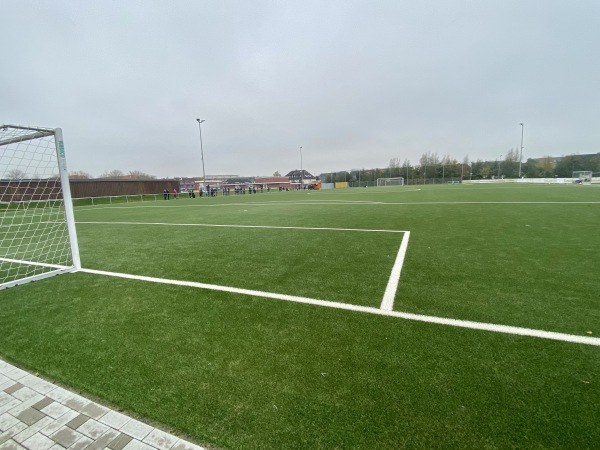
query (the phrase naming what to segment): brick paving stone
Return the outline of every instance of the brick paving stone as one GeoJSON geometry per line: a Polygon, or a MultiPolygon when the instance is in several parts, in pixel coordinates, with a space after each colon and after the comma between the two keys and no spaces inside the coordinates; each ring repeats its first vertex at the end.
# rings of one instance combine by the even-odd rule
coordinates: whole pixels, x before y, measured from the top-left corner
{"type": "Polygon", "coordinates": [[[112,450],[122,450],[133,438],[127,434],[121,433],[110,443],[106,446],[112,450]]]}
{"type": "Polygon", "coordinates": [[[181,439],[169,450],[204,450],[204,448],[191,443],[181,439]]]}
{"type": "Polygon", "coordinates": [[[47,426],[41,430],[41,433],[47,436],[50,436],[63,427],[68,422],[80,414],[76,411],[72,410],[68,410],[66,413],[55,420],[47,426]]]}
{"type": "Polygon", "coordinates": [[[13,426],[20,422],[19,420],[10,414],[6,413],[0,415],[0,432],[2,432],[6,431],[13,426]]]}
{"type": "Polygon", "coordinates": [[[5,392],[0,392],[0,406],[2,406],[14,400],[14,398],[12,395],[4,393],[5,392]]]}
{"type": "Polygon", "coordinates": [[[88,450],[98,450],[106,448],[108,444],[112,442],[120,433],[116,430],[109,428],[105,433],[94,441],[91,445],[85,449],[88,450]]]}
{"type": "Polygon", "coordinates": [[[28,375],[29,374],[25,371],[21,369],[14,367],[13,370],[7,371],[4,375],[16,381],[28,375]]]}
{"type": "Polygon", "coordinates": [[[52,401],[52,403],[42,408],[40,411],[47,415],[56,419],[63,415],[67,412],[72,410],[65,406],[57,402],[52,401]]]}
{"type": "Polygon", "coordinates": [[[49,450],[65,450],[65,448],[58,444],[54,444],[49,450]]]}
{"type": "Polygon", "coordinates": [[[17,382],[15,383],[13,379],[13,383],[14,383],[11,387],[4,389],[4,393],[5,392],[8,394],[12,394],[25,386],[17,382]]]}
{"type": "Polygon", "coordinates": [[[35,385],[32,389],[44,395],[45,395],[55,389],[56,386],[44,380],[42,380],[42,382],[35,385]]]}
{"type": "Polygon", "coordinates": [[[131,441],[122,449],[125,450],[155,450],[154,448],[149,445],[135,439],[131,441]]]}
{"type": "Polygon", "coordinates": [[[4,413],[13,409],[23,403],[21,402],[17,399],[12,398],[12,400],[0,406],[0,414],[4,414],[4,413]]]}
{"type": "Polygon", "coordinates": [[[6,431],[1,434],[0,435],[0,444],[2,444],[7,441],[12,439],[12,437],[16,435],[22,431],[27,428],[27,425],[21,422],[18,423],[6,431]]]}
{"type": "Polygon", "coordinates": [[[64,402],[64,405],[69,407],[80,412],[82,411],[82,409],[90,403],[90,401],[78,395],[74,394],[73,396],[64,402]]]}
{"type": "Polygon", "coordinates": [[[99,421],[109,426],[118,430],[122,428],[125,424],[133,419],[125,415],[113,410],[109,411],[109,412],[99,419],[99,421]]]}
{"type": "Polygon", "coordinates": [[[23,411],[31,407],[31,405],[35,404],[36,403],[44,397],[40,394],[36,394],[35,396],[25,401],[19,401],[18,399],[14,399],[19,403],[17,405],[11,408],[8,412],[13,415],[16,416],[23,411]]]}
{"type": "Polygon", "coordinates": [[[23,377],[18,381],[23,385],[31,388],[41,381],[41,379],[32,374],[27,374],[27,375],[23,377]]]}
{"type": "Polygon", "coordinates": [[[35,396],[39,394],[38,393],[28,387],[25,386],[13,393],[12,396],[22,401],[26,401],[35,396]]]}
{"type": "Polygon", "coordinates": [[[40,411],[50,404],[54,403],[54,400],[50,398],[46,397],[41,400],[33,405],[32,404],[32,408],[36,409],[36,410],[40,411]]]}
{"type": "Polygon", "coordinates": [[[55,444],[55,442],[47,437],[40,433],[36,433],[22,443],[25,448],[39,450],[47,450],[55,444]]]}
{"type": "Polygon", "coordinates": [[[93,440],[85,436],[82,437],[82,438],[75,443],[69,447],[69,450],[80,450],[87,449],[93,442],[93,440]]]}
{"type": "Polygon", "coordinates": [[[78,416],[75,417],[70,421],[66,423],[66,426],[73,429],[77,429],[87,421],[91,419],[87,416],[83,414],[79,413],[78,416]]]}
{"type": "Polygon", "coordinates": [[[60,403],[64,404],[68,399],[73,398],[75,394],[67,390],[60,387],[55,387],[54,389],[46,394],[47,397],[51,398],[60,403]]]}
{"type": "Polygon", "coordinates": [[[126,425],[122,427],[121,431],[131,436],[136,439],[142,440],[155,428],[148,425],[133,419],[133,420],[129,421],[126,425]]]}
{"type": "Polygon", "coordinates": [[[8,381],[12,381],[11,379],[0,373],[0,385],[6,383],[8,381]]]}
{"type": "Polygon", "coordinates": [[[3,443],[5,444],[0,445],[0,450],[27,450],[27,449],[14,441],[10,440],[3,443]]]}
{"type": "Polygon", "coordinates": [[[150,434],[142,441],[158,449],[163,450],[169,450],[179,439],[177,437],[158,429],[154,429],[150,434]]]}
{"type": "Polygon", "coordinates": [[[35,391],[44,395],[51,391],[57,386],[32,374],[31,374],[19,380],[23,384],[29,387],[35,391]]]}
{"type": "Polygon", "coordinates": [[[32,425],[46,416],[46,415],[37,410],[36,410],[31,407],[29,407],[16,415],[15,417],[28,425],[32,425]]]}
{"type": "Polygon", "coordinates": [[[109,430],[109,427],[95,420],[91,419],[84,423],[84,424],[77,428],[77,432],[78,431],[87,436],[93,439],[97,439],[107,431],[109,430]]]}
{"type": "Polygon", "coordinates": [[[89,403],[89,404],[84,407],[81,411],[82,413],[87,415],[95,419],[98,419],[105,415],[109,410],[108,408],[102,406],[92,402],[89,403]]]}
{"type": "Polygon", "coordinates": [[[26,440],[33,435],[37,433],[43,428],[49,424],[54,419],[47,417],[45,417],[33,425],[26,428],[19,433],[14,435],[12,439],[20,443],[22,443],[26,440]]]}
{"type": "Polygon", "coordinates": [[[52,440],[66,448],[67,448],[79,441],[83,436],[82,434],[68,427],[62,427],[60,430],[49,436],[52,440]]]}
{"type": "Polygon", "coordinates": [[[14,381],[10,379],[5,380],[7,381],[1,382],[0,383],[0,391],[5,391],[3,390],[13,385],[14,383],[14,381]]]}

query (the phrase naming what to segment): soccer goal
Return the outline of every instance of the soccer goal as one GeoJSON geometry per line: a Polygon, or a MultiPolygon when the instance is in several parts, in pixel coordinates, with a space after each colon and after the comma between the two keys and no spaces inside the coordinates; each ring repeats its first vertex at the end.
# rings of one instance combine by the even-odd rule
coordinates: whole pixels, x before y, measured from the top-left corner
{"type": "Polygon", "coordinates": [[[378,187],[383,186],[403,186],[404,184],[404,178],[402,177],[397,177],[393,178],[378,178],[377,181],[377,185],[378,187]]]}
{"type": "Polygon", "coordinates": [[[591,184],[592,180],[593,173],[590,171],[574,171],[573,174],[573,181],[574,183],[583,184],[591,184]]]}
{"type": "Polygon", "coordinates": [[[0,290],[55,275],[81,269],[62,133],[62,129],[38,128],[10,125],[0,125],[0,290]]]}

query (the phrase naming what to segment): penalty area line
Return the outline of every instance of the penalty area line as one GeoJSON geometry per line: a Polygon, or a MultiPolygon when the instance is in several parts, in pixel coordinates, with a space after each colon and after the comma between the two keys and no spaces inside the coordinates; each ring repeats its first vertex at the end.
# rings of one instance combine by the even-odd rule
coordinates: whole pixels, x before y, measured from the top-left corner
{"type": "Polygon", "coordinates": [[[204,289],[293,302],[378,315],[434,324],[514,335],[524,336],[573,343],[596,346],[600,347],[600,338],[584,336],[519,327],[470,321],[402,312],[384,310],[379,308],[369,307],[316,299],[245,289],[196,282],[166,279],[82,268],[77,271],[85,273],[164,284],[199,288],[204,289]]]}
{"type": "Polygon", "coordinates": [[[379,309],[387,311],[392,311],[397,290],[400,278],[401,272],[407,249],[410,235],[410,231],[406,231],[404,234],[396,259],[389,278],[388,283],[379,309]]]}

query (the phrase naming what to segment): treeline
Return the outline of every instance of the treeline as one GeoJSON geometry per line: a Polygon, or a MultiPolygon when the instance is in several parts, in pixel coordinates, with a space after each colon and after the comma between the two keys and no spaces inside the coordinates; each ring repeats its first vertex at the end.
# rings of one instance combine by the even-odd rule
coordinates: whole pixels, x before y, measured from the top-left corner
{"type": "Polygon", "coordinates": [[[391,159],[388,168],[359,169],[321,174],[322,182],[345,182],[375,183],[378,178],[388,178],[403,177],[412,184],[424,180],[437,179],[441,181],[502,178],[518,178],[520,173],[521,177],[534,178],[546,178],[550,177],[571,178],[574,171],[592,171],[596,176],[600,175],[600,154],[572,155],[560,157],[553,157],[549,156],[536,159],[528,159],[520,164],[517,149],[510,149],[505,156],[499,156],[498,160],[488,161],[479,160],[471,162],[467,155],[462,162],[448,156],[440,157],[435,153],[424,153],[418,163],[413,165],[407,158],[402,162],[397,158],[391,159]]]}
{"type": "MultiPolygon", "coordinates": [[[[156,179],[156,177],[152,175],[139,171],[130,171],[126,174],[120,170],[116,169],[114,170],[105,172],[100,175],[97,179],[123,179],[150,180],[156,179]]],[[[89,173],[82,171],[74,171],[69,173],[70,178],[83,179],[95,179],[89,173]]]]}

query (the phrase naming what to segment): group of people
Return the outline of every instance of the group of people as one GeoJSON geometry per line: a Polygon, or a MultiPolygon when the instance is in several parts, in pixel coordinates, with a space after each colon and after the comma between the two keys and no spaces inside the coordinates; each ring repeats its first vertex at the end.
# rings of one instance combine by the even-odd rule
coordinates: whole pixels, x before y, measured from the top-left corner
{"type": "MultiPolygon", "coordinates": [[[[255,194],[264,192],[265,189],[268,193],[272,189],[268,186],[260,185],[258,188],[255,184],[251,186],[236,186],[234,189],[234,195],[245,195],[246,191],[250,194],[255,194]]],[[[200,188],[198,192],[199,197],[205,196],[216,197],[218,193],[218,188],[207,185],[204,189],[200,188]]],[[[175,200],[180,196],[175,188],[172,192],[165,188],[163,192],[164,200],[170,200],[171,194],[175,200]]],[[[227,187],[222,187],[221,190],[223,196],[229,196],[231,189],[227,187]]],[[[196,196],[195,192],[191,189],[187,191],[187,193],[189,198],[195,198],[196,196]]],[[[279,191],[288,191],[289,188],[279,186],[279,191]]]]}
{"type": "MultiPolygon", "coordinates": [[[[170,198],[171,193],[169,190],[165,189],[164,189],[163,193],[164,197],[164,200],[169,200],[170,198]]],[[[172,194],[174,199],[176,199],[178,198],[178,194],[176,189],[173,189],[172,194]]]]}

